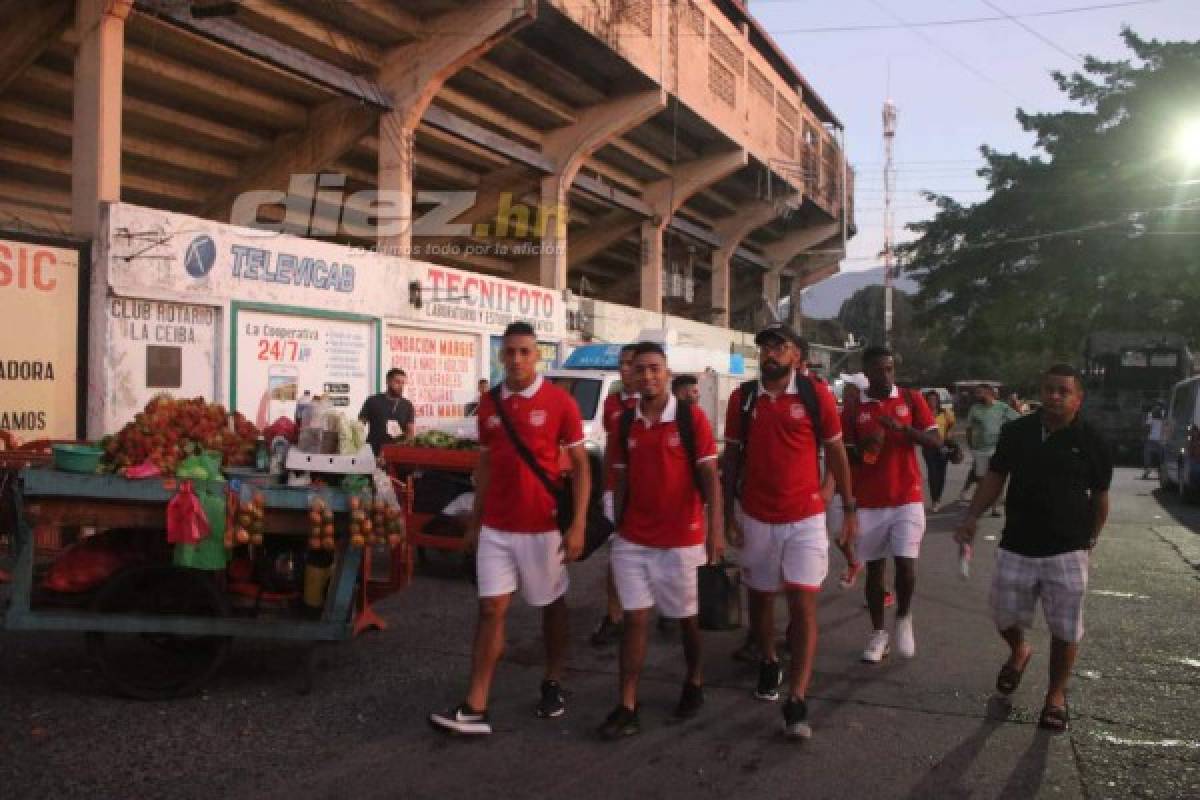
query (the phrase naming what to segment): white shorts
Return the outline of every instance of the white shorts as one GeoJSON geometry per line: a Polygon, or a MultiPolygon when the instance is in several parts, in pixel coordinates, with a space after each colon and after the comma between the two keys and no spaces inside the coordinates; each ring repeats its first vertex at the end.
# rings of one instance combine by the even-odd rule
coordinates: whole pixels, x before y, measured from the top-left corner
{"type": "Polygon", "coordinates": [[[697,615],[699,606],[697,568],[707,563],[707,552],[704,544],[672,548],[653,548],[630,542],[618,534],[612,540],[611,563],[614,581],[622,608],[626,611],[641,610],[656,606],[662,616],[669,618],[687,618],[697,615]]]}
{"type": "Polygon", "coordinates": [[[828,572],[829,559],[825,515],[821,513],[791,523],[771,524],[749,517],[738,504],[734,512],[744,534],[744,542],[740,556],[743,582],[750,588],[762,592],[776,592],[786,588],[818,592],[828,572]]]}
{"type": "Polygon", "coordinates": [[[542,533],[512,533],[494,530],[485,526],[481,531],[476,557],[476,567],[479,597],[486,598],[511,594],[519,588],[526,602],[533,607],[543,607],[551,604],[564,595],[568,587],[568,578],[561,551],[562,534],[557,531],[542,533]]]}
{"type": "Polygon", "coordinates": [[[879,508],[862,508],[858,510],[859,533],[856,544],[856,550],[860,561],[868,562],[881,560],[890,557],[917,558],[925,530],[925,518],[923,502],[915,502],[895,507],[879,508]]]}
{"type": "Polygon", "coordinates": [[[995,452],[994,448],[987,450],[972,450],[975,476],[980,479],[984,478],[988,473],[990,466],[990,461],[995,452]]]}

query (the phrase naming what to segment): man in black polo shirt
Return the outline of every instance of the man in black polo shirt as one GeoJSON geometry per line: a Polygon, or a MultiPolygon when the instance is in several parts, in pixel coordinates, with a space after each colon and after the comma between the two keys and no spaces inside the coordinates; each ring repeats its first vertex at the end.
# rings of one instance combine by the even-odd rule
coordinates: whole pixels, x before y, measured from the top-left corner
{"type": "Polygon", "coordinates": [[[387,392],[370,396],[364,403],[358,418],[368,426],[367,440],[377,458],[383,445],[396,443],[404,439],[411,440],[415,433],[415,415],[412,403],[402,396],[407,379],[404,371],[394,367],[386,373],[387,392]]]}
{"type": "Polygon", "coordinates": [[[1010,656],[997,675],[996,690],[1006,696],[1016,690],[1032,654],[1022,630],[1030,627],[1039,598],[1052,636],[1048,687],[1038,726],[1061,733],[1069,727],[1066,687],[1083,633],[1083,603],[1088,577],[1089,556],[1107,519],[1112,468],[1109,449],[1095,428],[1078,416],[1083,394],[1081,375],[1070,365],[1058,364],[1048,368],[1041,382],[1041,410],[1005,424],[987,473],[954,537],[963,545],[970,545],[976,533],[976,520],[1001,495],[1006,479],[1010,479],[1006,505],[1007,517],[999,548],[991,592],[994,622],[1010,648],[1010,656]]]}

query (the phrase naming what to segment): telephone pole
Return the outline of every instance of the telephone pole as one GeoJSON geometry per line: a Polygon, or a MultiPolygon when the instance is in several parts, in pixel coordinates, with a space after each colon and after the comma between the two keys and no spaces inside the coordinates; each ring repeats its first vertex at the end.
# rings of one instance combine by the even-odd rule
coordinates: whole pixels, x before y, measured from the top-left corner
{"type": "Polygon", "coordinates": [[[894,144],[897,120],[897,109],[891,99],[886,99],[883,107],[884,167],[884,239],[883,252],[885,272],[884,319],[885,344],[890,346],[892,337],[893,323],[893,285],[895,265],[894,250],[894,215],[893,204],[895,185],[894,144]]]}

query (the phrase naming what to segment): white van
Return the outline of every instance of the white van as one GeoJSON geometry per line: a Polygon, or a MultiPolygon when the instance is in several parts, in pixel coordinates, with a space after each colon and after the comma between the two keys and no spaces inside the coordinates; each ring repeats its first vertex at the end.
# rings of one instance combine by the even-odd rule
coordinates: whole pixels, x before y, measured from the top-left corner
{"type": "Polygon", "coordinates": [[[1193,377],[1175,385],[1171,392],[1168,412],[1164,424],[1163,455],[1159,469],[1160,486],[1167,489],[1177,489],[1184,500],[1190,502],[1200,502],[1200,401],[1200,377],[1193,377]]]}

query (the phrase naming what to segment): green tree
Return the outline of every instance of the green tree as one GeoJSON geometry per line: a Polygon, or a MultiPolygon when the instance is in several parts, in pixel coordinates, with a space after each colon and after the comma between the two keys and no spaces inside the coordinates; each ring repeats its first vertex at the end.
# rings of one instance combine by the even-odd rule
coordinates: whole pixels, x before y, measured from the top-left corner
{"type": "MultiPolygon", "coordinates": [[[[925,340],[915,329],[912,296],[905,292],[893,290],[893,326],[891,346],[898,358],[899,380],[926,385],[938,385],[943,349],[935,339],[925,340]]],[[[843,302],[836,319],[846,331],[852,332],[857,340],[869,344],[882,344],[885,340],[884,326],[885,287],[877,284],[861,288],[843,302]]]]}
{"type": "Polygon", "coordinates": [[[1193,162],[1181,157],[1175,144],[1181,130],[1200,121],[1200,42],[1148,42],[1127,29],[1122,36],[1133,58],[1112,63],[1087,58],[1082,72],[1053,78],[1077,108],[1040,115],[1017,110],[1018,124],[1036,137],[1036,154],[1027,157],[981,147],[990,196],[978,204],[964,205],[946,196],[927,194],[939,207],[934,219],[909,226],[921,237],[900,249],[905,268],[918,281],[915,314],[925,341],[944,343],[943,378],[996,377],[1012,384],[1032,385],[1041,369],[1052,360],[1078,361],[1083,338],[1093,330],[1145,329],[1148,324],[1197,340],[1200,323],[1200,141],[1193,162]]]}

